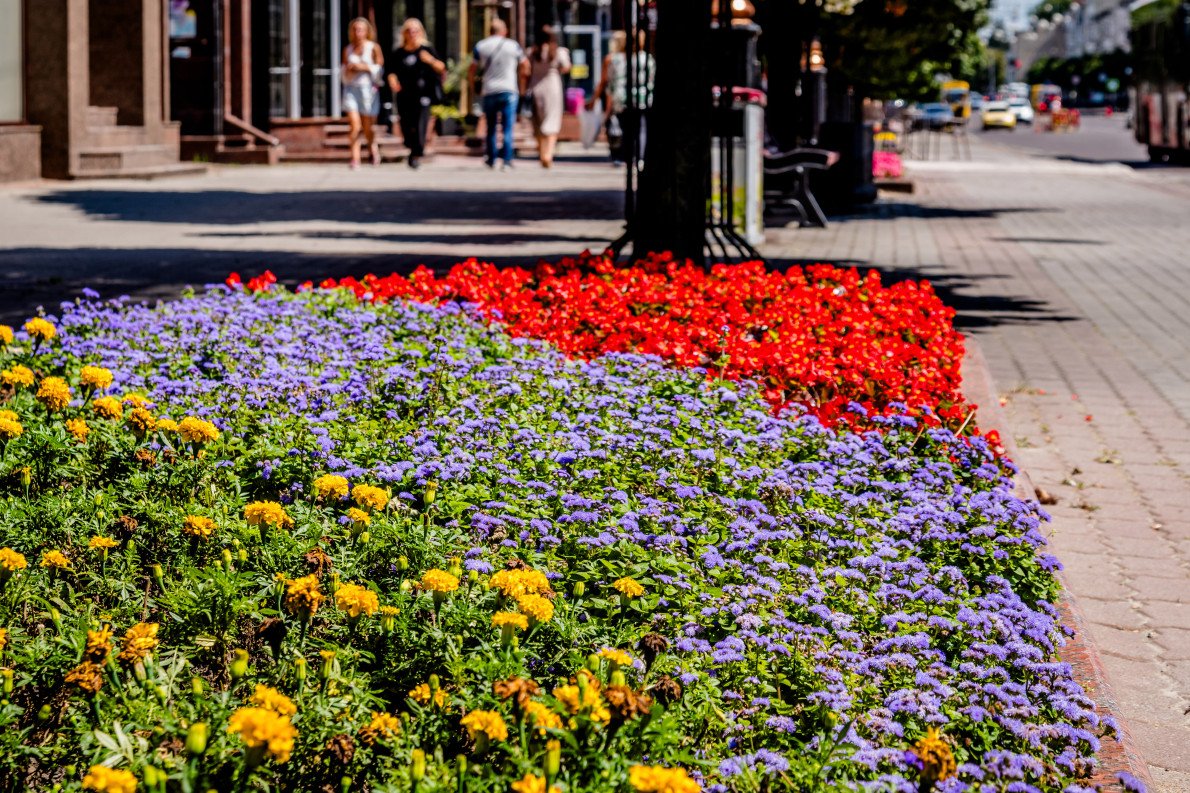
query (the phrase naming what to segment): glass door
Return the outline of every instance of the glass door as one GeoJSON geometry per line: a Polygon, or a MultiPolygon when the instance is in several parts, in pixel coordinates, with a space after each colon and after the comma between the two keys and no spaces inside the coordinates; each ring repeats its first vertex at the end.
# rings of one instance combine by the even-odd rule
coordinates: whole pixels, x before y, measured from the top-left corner
{"type": "Polygon", "coordinates": [[[21,0],[0,0],[0,122],[23,121],[24,113],[24,65],[22,5],[21,0]]]}
{"type": "Polygon", "coordinates": [[[342,44],[342,13],[341,0],[268,0],[269,60],[269,104],[271,117],[289,119],[340,116],[341,92],[340,64],[342,44]]]}

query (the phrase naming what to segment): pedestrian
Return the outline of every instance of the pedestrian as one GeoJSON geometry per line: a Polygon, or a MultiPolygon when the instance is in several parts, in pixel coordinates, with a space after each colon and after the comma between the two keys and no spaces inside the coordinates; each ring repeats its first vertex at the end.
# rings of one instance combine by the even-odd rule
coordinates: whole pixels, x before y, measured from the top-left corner
{"type": "Polygon", "coordinates": [[[618,163],[629,159],[632,138],[639,136],[638,153],[644,156],[646,137],[645,113],[652,105],[656,67],[654,57],[646,51],[645,31],[639,31],[637,52],[627,53],[627,33],[617,30],[612,37],[608,55],[604,57],[600,82],[586,104],[590,110],[597,99],[603,99],[607,116],[606,125],[612,161],[618,163]],[[631,76],[633,103],[629,104],[629,80],[631,76]]]}
{"type": "Polygon", "coordinates": [[[551,26],[547,25],[542,28],[523,68],[528,82],[528,93],[532,100],[534,133],[538,144],[539,160],[544,168],[552,167],[555,148],[561,128],[564,105],[564,90],[563,77],[569,73],[571,67],[570,52],[564,47],[559,46],[557,35],[551,26]]]}
{"type": "Polygon", "coordinates": [[[360,167],[362,141],[366,138],[373,165],[380,165],[380,151],[375,139],[374,125],[380,109],[379,88],[383,71],[384,58],[381,50],[375,39],[375,32],[371,23],[363,17],[352,20],[349,26],[349,44],[343,51],[342,63],[344,100],[343,108],[347,115],[350,129],[351,161],[350,167],[354,170],[360,167]]]}
{"type": "Polygon", "coordinates": [[[417,169],[424,154],[428,125],[430,121],[432,105],[443,102],[442,76],[446,70],[446,65],[428,44],[424,27],[418,18],[408,18],[402,26],[400,46],[391,54],[390,69],[387,79],[394,96],[400,129],[405,146],[409,149],[408,164],[410,168],[417,169]]]}
{"type": "Polygon", "coordinates": [[[518,108],[521,68],[526,59],[523,50],[517,42],[509,38],[507,24],[496,18],[489,28],[490,35],[475,44],[469,75],[473,95],[476,78],[481,78],[482,109],[486,120],[486,143],[485,164],[493,168],[497,160],[501,160],[501,169],[511,168],[514,154],[513,132],[518,108]],[[497,122],[503,125],[503,145],[497,148],[497,122]]]}

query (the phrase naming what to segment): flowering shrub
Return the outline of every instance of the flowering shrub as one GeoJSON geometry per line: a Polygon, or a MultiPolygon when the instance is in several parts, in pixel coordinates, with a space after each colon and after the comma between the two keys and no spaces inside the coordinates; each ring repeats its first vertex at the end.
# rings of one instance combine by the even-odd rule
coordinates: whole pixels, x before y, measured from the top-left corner
{"type": "MultiPolygon", "coordinates": [[[[472,259],[456,266],[441,280],[424,267],[410,275],[322,281],[320,288],[347,288],[359,298],[380,302],[402,297],[427,302],[454,301],[477,304],[485,317],[499,321],[513,335],[544,340],[566,353],[588,358],[616,351],[657,355],[682,367],[704,367],[709,378],[757,379],[773,406],[801,403],[826,423],[855,423],[859,415],[846,407],[853,401],[880,415],[906,411],[904,406],[929,406],[922,420],[935,423],[935,412],[953,429],[964,425],[970,417],[959,391],[963,340],[952,326],[953,310],[943,305],[927,282],[906,281],[884,288],[877,273],[819,265],[770,272],[761,262],[714,266],[710,270],[661,258],[638,266],[622,267],[600,257],[587,255],[555,264],[541,263],[533,270],[501,268],[472,259]]],[[[265,291],[277,282],[271,272],[248,281],[248,291],[265,291]]],[[[231,275],[228,284],[240,284],[239,275],[231,275]]]]}
{"type": "Polygon", "coordinates": [[[18,789],[155,790],[594,791],[923,790],[1082,790],[1105,726],[1055,650],[1060,642],[1051,558],[1039,553],[1039,507],[1013,498],[1006,469],[980,438],[964,439],[905,415],[869,416],[884,432],[828,430],[812,417],[775,416],[754,385],[707,379],[636,354],[575,361],[539,342],[507,337],[453,305],[361,304],[344,291],[256,294],[223,289],[152,308],[88,301],[66,306],[55,335],[19,334],[0,350],[0,367],[26,366],[35,382],[5,386],[0,400],[24,431],[4,439],[0,459],[0,778],[18,789]],[[106,369],[125,416],[98,411],[79,379],[84,365],[106,369]],[[53,377],[72,392],[64,405],[39,402],[39,384],[53,377]],[[148,433],[127,419],[139,407],[156,420],[148,433]]]}

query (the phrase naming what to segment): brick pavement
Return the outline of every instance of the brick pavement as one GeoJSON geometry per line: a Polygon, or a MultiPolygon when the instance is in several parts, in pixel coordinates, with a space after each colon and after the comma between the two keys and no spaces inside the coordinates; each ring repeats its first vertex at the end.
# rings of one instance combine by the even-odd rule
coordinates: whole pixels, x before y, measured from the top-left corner
{"type": "MultiPolygon", "coordinates": [[[[978,339],[998,385],[1021,460],[1037,485],[1057,498],[1049,534],[1103,656],[1111,683],[1160,791],[1190,791],[1190,489],[1190,307],[1189,226],[1190,180],[1184,172],[1133,171],[1122,166],[1066,162],[997,146],[993,138],[975,138],[973,162],[937,162],[912,165],[919,194],[887,197],[869,211],[819,230],[773,229],[763,251],[775,261],[831,260],[880,267],[890,277],[929,277],[958,313],[958,323],[978,339]]],[[[528,162],[511,175],[488,172],[471,160],[443,160],[415,173],[394,166],[355,173],[327,166],[220,169],[208,176],[155,182],[48,183],[0,191],[0,321],[19,321],[41,302],[50,307],[88,285],[149,299],[176,295],[183,286],[221,279],[231,268],[254,272],[268,266],[288,280],[408,268],[420,262],[443,265],[466,253],[508,263],[561,255],[604,243],[618,234],[621,171],[580,156],[545,174],[528,162]]]]}

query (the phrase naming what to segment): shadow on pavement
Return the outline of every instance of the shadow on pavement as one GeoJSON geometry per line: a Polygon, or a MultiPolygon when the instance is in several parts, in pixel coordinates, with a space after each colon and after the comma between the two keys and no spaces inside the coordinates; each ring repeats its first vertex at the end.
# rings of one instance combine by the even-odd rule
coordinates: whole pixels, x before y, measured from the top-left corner
{"type": "Polygon", "coordinates": [[[295,231],[197,232],[186,236],[213,238],[265,239],[278,237],[291,238],[343,240],[364,239],[373,242],[455,244],[469,246],[511,245],[544,242],[573,242],[576,252],[585,244],[595,244],[586,236],[560,234],[548,232],[527,231],[522,233],[439,231],[435,232],[393,233],[380,234],[342,231],[323,230],[319,231],[295,231]]]}
{"type": "Polygon", "coordinates": [[[1004,215],[1024,213],[1035,214],[1058,212],[1058,209],[1036,206],[972,208],[962,208],[943,206],[925,206],[918,204],[900,201],[882,199],[875,203],[838,213],[827,212],[830,222],[845,223],[849,221],[894,220],[900,218],[931,219],[993,219],[1004,215]]]}

